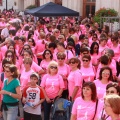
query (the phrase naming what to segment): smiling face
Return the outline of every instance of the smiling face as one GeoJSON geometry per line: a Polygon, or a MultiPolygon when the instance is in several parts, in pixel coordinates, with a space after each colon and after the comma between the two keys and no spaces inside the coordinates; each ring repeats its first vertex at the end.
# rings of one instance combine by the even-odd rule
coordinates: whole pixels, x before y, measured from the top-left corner
{"type": "Polygon", "coordinates": [[[83,90],[82,90],[84,98],[87,98],[92,96],[92,91],[90,87],[88,86],[83,87],[83,90]]]}
{"type": "Polygon", "coordinates": [[[110,75],[110,71],[106,69],[102,71],[102,78],[105,79],[109,79],[110,75]]]}

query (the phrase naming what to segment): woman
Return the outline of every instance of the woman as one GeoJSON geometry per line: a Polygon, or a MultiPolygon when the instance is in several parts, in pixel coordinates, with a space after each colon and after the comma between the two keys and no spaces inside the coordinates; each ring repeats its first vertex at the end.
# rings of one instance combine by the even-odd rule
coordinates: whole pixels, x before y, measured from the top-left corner
{"type": "Polygon", "coordinates": [[[42,88],[45,96],[44,107],[44,120],[49,120],[51,106],[53,102],[56,97],[61,97],[63,91],[64,85],[63,79],[58,73],[58,66],[57,62],[53,61],[52,60],[49,64],[48,69],[48,74],[44,75],[42,79],[40,87],[41,86],[42,88]]]}
{"type": "Polygon", "coordinates": [[[94,65],[93,67],[90,63],[91,59],[90,55],[84,55],[82,58],[83,65],[82,63],[80,71],[82,74],[84,82],[89,81],[93,81],[95,76],[95,70],[94,65]]]}
{"type": "Polygon", "coordinates": [[[111,41],[112,43],[111,48],[114,52],[114,56],[113,59],[117,61],[120,55],[120,45],[118,39],[118,37],[114,35],[113,37],[112,35],[111,41]]]}
{"type": "Polygon", "coordinates": [[[62,98],[63,98],[67,99],[68,97],[68,85],[67,78],[70,72],[69,64],[68,66],[65,62],[65,59],[66,55],[65,54],[60,52],[60,53],[57,54],[58,70],[58,72],[62,77],[64,81],[65,87],[65,88],[62,94],[62,98]]]}
{"type": "Polygon", "coordinates": [[[40,67],[46,71],[49,64],[52,60],[53,58],[53,56],[50,50],[48,50],[48,49],[44,51],[43,54],[43,59],[40,64],[40,67]]]}
{"type": "Polygon", "coordinates": [[[120,96],[116,95],[108,95],[105,97],[104,106],[106,113],[110,116],[112,120],[120,120],[120,96]]]}
{"type": "Polygon", "coordinates": [[[79,96],[81,95],[81,89],[83,80],[82,75],[82,74],[79,69],[80,69],[80,60],[77,58],[71,58],[69,61],[69,65],[71,69],[70,75],[69,73],[67,80],[68,78],[68,84],[69,98],[70,99],[73,101],[79,96]]]}
{"type": "Polygon", "coordinates": [[[31,39],[28,39],[28,45],[30,45],[33,53],[35,53],[35,48],[36,44],[33,38],[29,38],[31,39]]]}
{"type": "Polygon", "coordinates": [[[0,94],[4,95],[3,96],[3,104],[2,102],[3,106],[2,104],[3,108],[3,116],[4,120],[15,120],[17,119],[18,111],[18,103],[20,98],[21,100],[22,95],[20,89],[20,83],[18,79],[17,80],[18,76],[17,67],[14,65],[9,65],[4,68],[6,70],[4,70],[6,78],[8,78],[4,81],[4,85],[3,90],[0,91],[0,94]]]}
{"type": "Polygon", "coordinates": [[[91,60],[93,66],[97,68],[97,67],[99,63],[100,54],[99,53],[99,44],[97,42],[93,42],[90,48],[91,60]]]}
{"type": "Polygon", "coordinates": [[[97,97],[97,93],[95,84],[92,82],[86,82],[83,84],[81,97],[78,97],[75,101],[72,108],[71,120],[96,120],[94,119],[95,117],[96,115],[97,117],[97,111],[98,107],[97,102],[98,104],[97,97]]]}
{"type": "Polygon", "coordinates": [[[24,66],[25,69],[21,72],[20,78],[21,86],[21,90],[22,90],[27,86],[30,81],[30,77],[31,73],[35,72],[31,69],[32,62],[32,58],[28,57],[29,58],[26,57],[23,62],[24,66]]]}
{"type": "Polygon", "coordinates": [[[112,70],[108,67],[104,67],[100,69],[99,77],[100,78],[94,81],[94,82],[97,87],[97,94],[99,99],[103,99],[104,95],[105,95],[106,87],[110,82],[110,80],[111,82],[113,78],[112,75],[112,70]]]}
{"type": "MultiPolygon", "coordinates": [[[[118,83],[114,82],[110,83],[106,86],[106,95],[111,95],[115,94],[120,96],[120,87],[118,83]]],[[[104,120],[112,120],[109,115],[107,115],[103,106],[104,105],[104,101],[101,101],[101,110],[98,120],[101,120],[99,119],[104,120]]]]}

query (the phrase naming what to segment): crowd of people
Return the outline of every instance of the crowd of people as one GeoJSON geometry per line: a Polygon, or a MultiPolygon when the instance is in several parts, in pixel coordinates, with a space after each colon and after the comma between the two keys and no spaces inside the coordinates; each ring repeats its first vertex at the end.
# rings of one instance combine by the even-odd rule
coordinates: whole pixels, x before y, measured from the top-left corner
{"type": "Polygon", "coordinates": [[[91,20],[85,20],[81,21],[75,17],[45,17],[36,19],[31,15],[24,17],[20,15],[15,14],[12,11],[12,14],[6,15],[6,13],[0,15],[0,30],[1,34],[0,39],[0,104],[0,116],[4,118],[4,120],[16,120],[19,113],[19,101],[21,101],[23,105],[24,116],[24,120],[42,120],[41,113],[42,115],[41,109],[43,109],[44,116],[44,120],[50,120],[50,115],[51,107],[55,99],[63,98],[68,100],[73,103],[71,114],[71,120],[120,120],[120,29],[113,33],[109,30],[109,26],[105,25],[101,28],[99,24],[91,20]]]}

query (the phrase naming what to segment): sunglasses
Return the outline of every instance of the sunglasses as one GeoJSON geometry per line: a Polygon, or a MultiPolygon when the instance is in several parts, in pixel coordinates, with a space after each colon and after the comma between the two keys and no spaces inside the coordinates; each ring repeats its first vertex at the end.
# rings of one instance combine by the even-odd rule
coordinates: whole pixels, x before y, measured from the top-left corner
{"type": "Polygon", "coordinates": [[[57,38],[60,39],[64,39],[62,38],[57,38]]]}
{"type": "Polygon", "coordinates": [[[59,60],[64,60],[66,58],[56,58],[59,60]]]}
{"type": "Polygon", "coordinates": [[[90,60],[81,60],[84,62],[88,62],[90,60]]]}
{"type": "Polygon", "coordinates": [[[98,49],[98,47],[93,48],[96,49],[98,49]]]}
{"type": "Polygon", "coordinates": [[[24,50],[29,50],[29,48],[24,48],[24,50]]]}
{"type": "Polygon", "coordinates": [[[57,69],[57,67],[55,66],[50,66],[51,69],[57,69]]]}
{"type": "Polygon", "coordinates": [[[106,92],[107,94],[111,93],[115,93],[115,92],[111,90],[112,91],[107,90],[106,92]]]}
{"type": "Polygon", "coordinates": [[[8,58],[12,58],[14,56],[10,55],[7,55],[8,58]]]}
{"type": "Polygon", "coordinates": [[[30,42],[32,42],[32,40],[27,41],[30,42]]]}
{"type": "Polygon", "coordinates": [[[72,61],[70,62],[68,63],[70,64],[75,64],[77,62],[72,61]]]}

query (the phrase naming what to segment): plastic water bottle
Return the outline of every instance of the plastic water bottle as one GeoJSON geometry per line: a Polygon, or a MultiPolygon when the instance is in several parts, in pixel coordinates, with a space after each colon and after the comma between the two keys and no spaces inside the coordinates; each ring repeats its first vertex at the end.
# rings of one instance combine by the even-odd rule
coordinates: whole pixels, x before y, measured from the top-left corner
{"type": "Polygon", "coordinates": [[[25,103],[25,104],[31,107],[35,107],[34,106],[32,103],[28,102],[25,103]]]}

